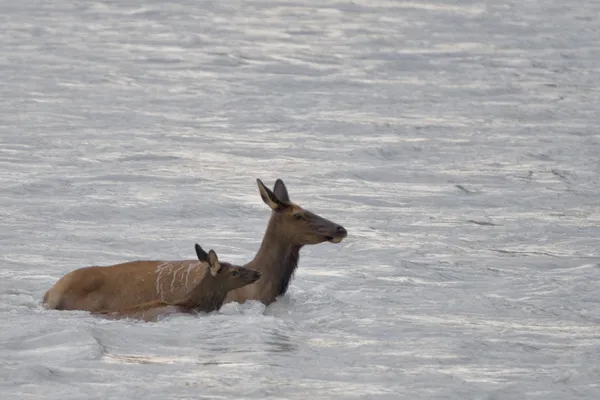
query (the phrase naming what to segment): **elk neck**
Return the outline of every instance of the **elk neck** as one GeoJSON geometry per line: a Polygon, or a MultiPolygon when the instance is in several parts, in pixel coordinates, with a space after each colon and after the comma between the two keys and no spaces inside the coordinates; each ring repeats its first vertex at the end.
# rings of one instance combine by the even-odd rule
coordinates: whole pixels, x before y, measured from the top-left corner
{"type": "Polygon", "coordinates": [[[259,271],[262,275],[260,279],[256,284],[263,287],[270,287],[269,293],[274,297],[284,294],[286,292],[291,279],[298,265],[299,259],[299,253],[302,246],[294,243],[281,231],[281,227],[274,218],[270,218],[268,225],[259,249],[253,260],[246,264],[246,267],[259,271]]]}

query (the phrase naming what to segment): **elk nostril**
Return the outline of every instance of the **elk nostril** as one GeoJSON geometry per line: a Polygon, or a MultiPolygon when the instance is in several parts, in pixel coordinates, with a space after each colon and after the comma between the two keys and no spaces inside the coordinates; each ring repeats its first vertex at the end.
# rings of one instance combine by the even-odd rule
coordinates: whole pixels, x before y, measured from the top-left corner
{"type": "Polygon", "coordinates": [[[341,226],[338,226],[336,230],[338,232],[336,233],[343,234],[347,234],[347,232],[345,228],[341,226]]]}

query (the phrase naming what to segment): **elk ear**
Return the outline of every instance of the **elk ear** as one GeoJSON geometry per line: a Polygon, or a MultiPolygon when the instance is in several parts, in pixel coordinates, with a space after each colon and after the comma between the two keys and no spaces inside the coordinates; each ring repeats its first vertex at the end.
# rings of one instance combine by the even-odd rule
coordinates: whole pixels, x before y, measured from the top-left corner
{"type": "Polygon", "coordinates": [[[221,264],[219,263],[217,255],[214,250],[211,249],[208,254],[207,259],[212,277],[216,277],[221,268],[221,264]]]}
{"type": "Polygon", "coordinates": [[[287,189],[284,183],[281,179],[277,179],[275,183],[273,192],[280,201],[286,203],[291,203],[287,189]]]}
{"type": "Polygon", "coordinates": [[[198,244],[196,242],[195,246],[195,250],[199,261],[206,262],[208,261],[208,255],[204,249],[198,244]]]}
{"type": "Polygon", "coordinates": [[[262,200],[268,205],[271,209],[276,211],[281,209],[283,205],[278,197],[269,189],[264,185],[260,179],[257,179],[257,183],[262,200]]]}

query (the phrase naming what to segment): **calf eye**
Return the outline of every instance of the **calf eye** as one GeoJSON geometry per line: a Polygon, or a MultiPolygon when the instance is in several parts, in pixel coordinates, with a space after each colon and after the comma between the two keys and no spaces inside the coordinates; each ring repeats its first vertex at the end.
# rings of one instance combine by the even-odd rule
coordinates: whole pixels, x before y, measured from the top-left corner
{"type": "Polygon", "coordinates": [[[235,270],[231,272],[231,276],[235,276],[234,277],[238,275],[239,274],[237,270],[236,272],[235,270]]]}
{"type": "Polygon", "coordinates": [[[298,213],[296,214],[294,214],[295,219],[298,220],[302,220],[304,218],[302,214],[298,213]]]}

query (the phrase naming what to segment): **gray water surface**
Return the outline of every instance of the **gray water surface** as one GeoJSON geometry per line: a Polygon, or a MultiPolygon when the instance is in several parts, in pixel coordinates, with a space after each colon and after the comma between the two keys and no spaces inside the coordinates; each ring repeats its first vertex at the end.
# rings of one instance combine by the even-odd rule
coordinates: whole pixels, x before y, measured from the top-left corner
{"type": "Polygon", "coordinates": [[[600,3],[589,1],[311,1],[228,1],[128,2],[0,1],[0,390],[2,399],[495,399],[600,399],[600,111],[600,3]],[[58,278],[75,268],[134,260],[195,258],[193,243],[215,249],[221,258],[239,264],[250,260],[257,250],[271,212],[258,196],[256,177],[271,187],[277,178],[285,180],[293,201],[349,229],[345,242],[304,247],[290,291],[267,309],[261,303],[231,304],[207,316],[174,315],[156,323],[102,320],[84,312],[49,311],[39,304],[44,293],[58,278]]]}

